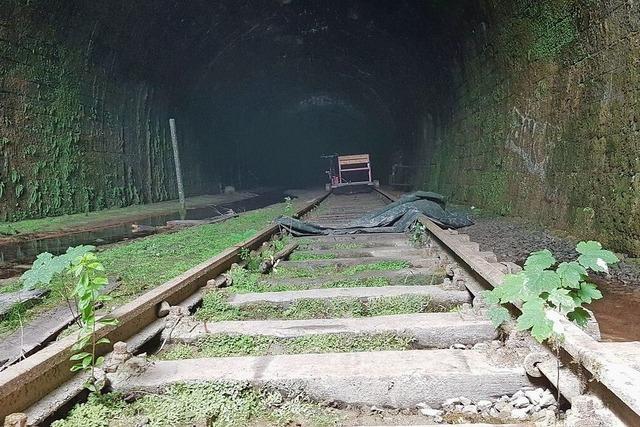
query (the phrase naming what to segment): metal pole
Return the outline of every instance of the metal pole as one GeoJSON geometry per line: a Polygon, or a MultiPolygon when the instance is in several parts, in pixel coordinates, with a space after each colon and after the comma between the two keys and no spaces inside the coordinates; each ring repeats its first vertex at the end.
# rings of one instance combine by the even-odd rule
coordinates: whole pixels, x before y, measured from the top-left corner
{"type": "Polygon", "coordinates": [[[174,160],[176,172],[176,179],[177,183],[179,200],[180,204],[180,217],[183,221],[186,217],[186,208],[184,191],[182,177],[179,155],[177,136],[176,126],[175,119],[171,118],[169,120],[172,143],[174,156],[174,160]]]}

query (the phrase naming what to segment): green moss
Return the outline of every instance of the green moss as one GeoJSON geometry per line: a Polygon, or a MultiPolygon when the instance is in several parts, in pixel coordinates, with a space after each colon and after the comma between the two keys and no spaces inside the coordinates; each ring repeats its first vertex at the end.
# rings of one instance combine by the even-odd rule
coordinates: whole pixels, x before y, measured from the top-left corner
{"type": "Polygon", "coordinates": [[[401,350],[410,348],[413,339],[388,333],[382,334],[351,334],[341,333],[335,334],[314,335],[292,338],[279,338],[263,336],[231,335],[213,335],[205,337],[193,345],[179,344],[172,346],[158,355],[159,360],[172,360],[196,358],[240,356],[257,356],[275,354],[291,354],[314,353],[380,351],[401,350]]]}
{"type": "Polygon", "coordinates": [[[297,300],[285,308],[275,305],[264,303],[246,305],[241,308],[233,306],[227,303],[225,295],[221,292],[213,291],[204,295],[202,307],[196,312],[196,319],[208,321],[239,320],[295,319],[358,317],[426,312],[436,312],[449,311],[452,306],[435,306],[427,296],[414,295],[372,298],[365,302],[355,298],[338,298],[330,300],[312,299],[305,299],[297,300]]]}
{"type": "Polygon", "coordinates": [[[364,287],[378,287],[390,285],[388,279],[381,277],[371,277],[355,279],[340,279],[327,281],[319,284],[309,284],[303,283],[297,284],[285,283],[274,283],[261,281],[265,276],[259,273],[251,272],[238,267],[231,270],[230,274],[233,278],[233,285],[227,289],[229,292],[238,293],[269,292],[276,292],[298,290],[317,288],[341,288],[364,287]]]}
{"type": "Polygon", "coordinates": [[[260,390],[245,384],[207,383],[203,384],[180,384],[169,386],[163,394],[148,394],[141,396],[132,403],[126,403],[122,395],[115,393],[103,395],[91,395],[86,403],[76,405],[65,419],[53,423],[53,427],[105,427],[134,425],[143,418],[147,420],[150,427],[168,427],[194,425],[197,421],[211,426],[238,427],[250,425],[287,426],[302,422],[317,426],[332,426],[339,423],[341,419],[324,408],[314,404],[304,397],[287,399],[278,392],[264,389],[260,390]]]}
{"type": "Polygon", "coordinates": [[[338,258],[335,254],[327,253],[317,253],[306,251],[295,251],[288,259],[294,261],[309,260],[330,259],[338,258]]]}
{"type": "Polygon", "coordinates": [[[336,243],[334,246],[335,249],[340,249],[344,250],[362,248],[365,246],[363,244],[355,243],[336,243]]]}
{"type": "Polygon", "coordinates": [[[400,260],[396,261],[382,261],[369,263],[365,263],[347,267],[338,267],[334,265],[322,266],[297,267],[285,266],[277,268],[274,274],[275,277],[306,278],[319,278],[328,275],[343,274],[345,276],[361,272],[372,271],[395,271],[410,267],[410,264],[405,261],[400,260]]]}
{"type": "MultiPolygon", "coordinates": [[[[218,254],[225,249],[255,235],[283,211],[281,204],[250,212],[225,222],[194,227],[172,233],[160,234],[126,243],[122,243],[99,252],[98,256],[103,263],[109,276],[120,278],[120,284],[111,294],[115,299],[110,304],[114,307],[127,301],[145,291],[153,288],[218,254]]],[[[73,278],[54,278],[54,291],[45,298],[44,303],[22,312],[25,316],[23,322],[44,310],[63,303],[62,292],[56,292],[73,283],[73,278]]],[[[18,328],[17,317],[0,321],[0,334],[5,334],[18,328]]]]}

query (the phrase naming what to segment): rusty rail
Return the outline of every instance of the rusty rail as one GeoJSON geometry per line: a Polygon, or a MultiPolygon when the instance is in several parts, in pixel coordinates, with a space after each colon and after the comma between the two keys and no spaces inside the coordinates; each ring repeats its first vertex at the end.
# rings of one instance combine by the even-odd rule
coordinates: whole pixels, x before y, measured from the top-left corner
{"type": "MultiPolygon", "coordinates": [[[[634,425],[640,425],[640,372],[611,351],[607,351],[606,345],[597,341],[576,325],[558,312],[550,310],[546,314],[555,322],[559,322],[564,329],[564,339],[560,346],[563,351],[590,373],[592,377],[607,389],[605,393],[609,399],[620,400],[612,403],[618,416],[634,425]]],[[[472,251],[468,250],[456,236],[438,226],[425,215],[421,215],[419,220],[431,234],[436,239],[459,260],[463,263],[486,285],[486,289],[491,289],[502,284],[505,274],[498,267],[472,251]]],[[[398,199],[382,189],[375,189],[393,202],[398,199]]],[[[477,294],[478,290],[469,288],[470,293],[477,294]]],[[[555,383],[555,378],[550,378],[551,383],[555,383]]],[[[640,355],[640,343],[637,350],[640,355]]]]}
{"type": "MultiPolygon", "coordinates": [[[[229,269],[231,264],[240,260],[240,251],[244,249],[255,249],[279,231],[279,226],[273,225],[264,229],[255,236],[229,248],[217,255],[142,295],[113,311],[110,316],[118,320],[118,326],[103,326],[96,331],[98,339],[105,337],[114,342],[127,340],[157,319],[156,313],[159,305],[165,300],[173,305],[186,299],[204,285],[210,279],[229,269]]],[[[72,347],[76,340],[76,336],[69,336],[61,340],[53,343],[40,351],[0,373],[0,420],[12,413],[23,411],[75,376],[70,370],[72,363],[68,360],[72,353],[72,347]]],[[[296,216],[304,215],[325,199],[330,193],[325,193],[306,204],[296,212],[296,216]]],[[[99,354],[106,354],[110,349],[110,345],[103,345],[98,348],[99,354]]]]}

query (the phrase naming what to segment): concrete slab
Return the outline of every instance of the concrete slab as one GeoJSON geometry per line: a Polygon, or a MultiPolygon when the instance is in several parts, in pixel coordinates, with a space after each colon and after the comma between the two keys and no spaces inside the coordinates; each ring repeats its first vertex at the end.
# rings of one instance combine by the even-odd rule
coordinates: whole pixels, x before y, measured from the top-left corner
{"type": "Polygon", "coordinates": [[[516,366],[497,366],[490,362],[486,352],[473,350],[415,350],[407,351],[283,355],[275,356],[192,359],[173,361],[156,361],[140,369],[139,361],[132,360],[119,368],[115,374],[107,374],[114,390],[124,392],[158,392],[170,384],[214,381],[249,382],[258,386],[268,386],[291,392],[305,391],[308,396],[319,401],[337,401],[353,404],[376,405],[389,407],[410,408],[421,402],[438,407],[446,399],[462,396],[475,400],[511,395],[521,388],[530,384],[523,368],[516,366]]]}
{"type": "Polygon", "coordinates": [[[259,303],[267,303],[286,306],[298,300],[305,299],[321,299],[328,300],[338,298],[356,298],[362,300],[381,297],[390,297],[410,295],[420,295],[429,297],[434,304],[449,306],[455,306],[471,302],[471,294],[467,291],[445,290],[437,286],[387,286],[381,287],[337,288],[314,289],[295,291],[236,294],[230,297],[228,301],[231,305],[238,306],[259,303]]]}
{"type": "MultiPolygon", "coordinates": [[[[332,334],[369,334],[390,333],[415,339],[415,345],[424,348],[446,348],[459,343],[470,345],[480,342],[497,339],[497,331],[488,319],[463,319],[459,313],[418,313],[414,314],[381,316],[362,318],[313,319],[299,320],[238,321],[204,322],[191,321],[183,319],[170,334],[172,342],[192,343],[208,335],[217,334],[227,334],[257,336],[271,336],[281,338],[292,338],[306,336],[332,334]]],[[[169,336],[169,331],[164,332],[169,336]]]]}

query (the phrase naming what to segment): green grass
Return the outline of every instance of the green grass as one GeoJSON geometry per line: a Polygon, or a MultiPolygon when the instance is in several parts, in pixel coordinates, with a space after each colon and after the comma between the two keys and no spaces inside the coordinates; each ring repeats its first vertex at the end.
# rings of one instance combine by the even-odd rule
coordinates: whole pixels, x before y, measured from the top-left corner
{"type": "Polygon", "coordinates": [[[276,284],[262,281],[266,276],[259,273],[249,271],[241,267],[235,267],[230,270],[230,274],[233,279],[233,285],[226,290],[233,293],[273,292],[300,290],[314,288],[336,288],[359,287],[379,287],[389,285],[389,280],[383,277],[372,277],[353,279],[346,279],[330,280],[318,285],[302,283],[303,284],[290,284],[285,282],[276,284]]]}
{"type": "Polygon", "coordinates": [[[413,339],[409,337],[404,337],[389,333],[379,334],[351,334],[340,333],[334,334],[316,335],[292,338],[280,338],[264,336],[230,335],[221,334],[208,336],[191,345],[183,344],[176,344],[156,356],[158,360],[172,360],[198,358],[242,356],[257,356],[275,354],[293,354],[339,352],[352,352],[402,350],[410,348],[413,339]]]}
{"type": "Polygon", "coordinates": [[[396,261],[382,261],[371,263],[360,264],[342,268],[339,268],[334,265],[321,266],[317,266],[310,268],[284,266],[276,268],[276,271],[273,273],[275,277],[306,278],[317,278],[332,274],[342,274],[346,276],[361,272],[370,271],[395,271],[410,267],[410,264],[405,261],[400,260],[396,261]]]}
{"type": "Polygon", "coordinates": [[[339,425],[342,419],[331,410],[312,403],[302,395],[289,400],[278,392],[273,390],[255,388],[245,384],[215,383],[181,384],[169,386],[163,394],[144,394],[131,403],[126,403],[123,395],[116,393],[102,395],[92,394],[86,403],[78,404],[72,409],[65,419],[54,422],[53,427],[119,427],[139,425],[142,419],[149,421],[145,425],[152,427],[190,426],[196,424],[218,427],[240,427],[249,425],[274,426],[309,425],[321,427],[339,425]]]}
{"type": "Polygon", "coordinates": [[[342,250],[355,249],[362,248],[366,247],[362,244],[358,243],[336,243],[334,246],[335,249],[342,250]]]}
{"type": "MultiPolygon", "coordinates": [[[[158,203],[139,205],[134,205],[122,208],[116,208],[86,213],[82,213],[37,219],[32,219],[9,223],[0,223],[0,235],[8,235],[59,231],[83,227],[92,227],[104,222],[125,221],[133,217],[141,217],[168,214],[179,211],[179,203],[176,199],[158,203]]],[[[199,196],[187,198],[187,207],[199,207],[208,205],[220,200],[220,196],[199,196]]]]}
{"type": "Polygon", "coordinates": [[[316,253],[309,251],[295,251],[288,259],[292,261],[315,260],[328,259],[334,259],[338,257],[335,254],[327,253],[316,253]]]}
{"type": "MultiPolygon", "coordinates": [[[[189,228],[174,233],[158,234],[126,243],[119,244],[99,252],[98,257],[103,263],[109,276],[120,278],[121,285],[110,294],[115,298],[110,307],[118,306],[143,292],[153,288],[178,275],[221,252],[225,249],[255,235],[283,211],[284,204],[278,204],[263,209],[252,211],[222,223],[212,224],[189,228]]],[[[22,322],[26,321],[34,315],[64,302],[60,292],[55,291],[63,288],[63,284],[72,284],[72,277],[54,278],[53,290],[42,303],[27,310],[22,310],[22,322]]],[[[20,327],[17,316],[11,316],[0,321],[0,337],[20,327]]]]}
{"type": "Polygon", "coordinates": [[[406,314],[424,312],[445,312],[451,310],[452,306],[439,306],[432,304],[428,296],[414,295],[372,298],[365,302],[355,298],[337,298],[332,300],[310,299],[304,299],[298,300],[285,308],[265,303],[246,305],[241,308],[233,306],[227,303],[225,293],[213,291],[204,295],[202,307],[196,312],[196,319],[207,321],[243,320],[291,319],[362,317],[397,314],[406,314]]]}

